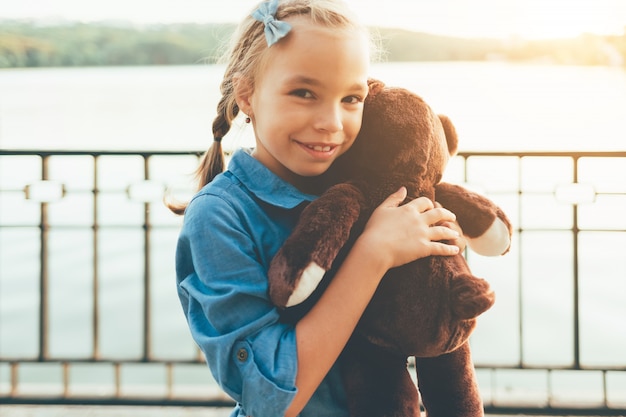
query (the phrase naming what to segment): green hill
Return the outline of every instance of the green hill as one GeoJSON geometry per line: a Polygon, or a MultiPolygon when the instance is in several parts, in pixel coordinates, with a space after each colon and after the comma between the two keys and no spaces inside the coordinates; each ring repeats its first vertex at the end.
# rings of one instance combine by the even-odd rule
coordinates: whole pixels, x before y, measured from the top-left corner
{"type": "MultiPolygon", "coordinates": [[[[222,24],[181,24],[138,26],[122,23],[94,23],[90,24],[71,22],[52,24],[23,21],[6,21],[0,21],[0,68],[25,67],[138,65],[183,65],[216,62],[222,47],[234,29],[234,25],[222,24]]],[[[603,37],[594,35],[584,35],[574,39],[543,41],[535,41],[456,38],[389,28],[374,28],[380,37],[384,61],[462,61],[491,60],[495,59],[517,61],[539,60],[561,64],[594,65],[623,64],[626,56],[626,36],[603,37]]]]}

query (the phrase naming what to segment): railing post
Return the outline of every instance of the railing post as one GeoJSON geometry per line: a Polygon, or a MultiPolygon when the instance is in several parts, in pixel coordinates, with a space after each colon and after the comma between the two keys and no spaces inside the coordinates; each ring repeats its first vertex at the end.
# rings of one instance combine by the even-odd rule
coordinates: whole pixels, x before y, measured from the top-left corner
{"type": "MultiPolygon", "coordinates": [[[[40,232],[40,259],[39,282],[40,301],[39,312],[39,342],[38,361],[45,361],[48,357],[48,330],[49,296],[48,292],[49,272],[49,253],[48,249],[49,237],[48,210],[48,203],[43,200],[40,204],[40,222],[39,226],[40,232]]],[[[49,155],[41,155],[41,180],[45,181],[48,180],[48,167],[49,155]]]]}
{"type": "MultiPolygon", "coordinates": [[[[581,365],[580,356],[580,316],[579,303],[580,299],[579,288],[579,270],[580,266],[579,261],[579,236],[580,232],[578,222],[578,204],[572,204],[572,217],[573,259],[573,314],[573,321],[574,353],[574,363],[573,365],[575,369],[580,369],[581,365]]],[[[573,158],[573,183],[578,183],[578,166],[579,158],[575,155],[573,158]]]]}
{"type": "MultiPolygon", "coordinates": [[[[517,290],[518,302],[518,313],[519,319],[518,323],[519,345],[519,361],[518,365],[521,369],[524,365],[524,328],[523,324],[524,320],[524,307],[523,284],[524,271],[523,268],[524,264],[522,260],[523,256],[522,250],[518,250],[518,278],[517,282],[518,286],[517,290]]],[[[517,186],[517,194],[518,224],[519,226],[517,231],[517,247],[521,248],[524,228],[522,224],[523,218],[523,205],[522,198],[523,196],[522,181],[523,176],[522,157],[518,155],[517,186]]]]}
{"type": "MultiPolygon", "coordinates": [[[[151,235],[150,208],[150,202],[146,201],[144,204],[144,223],[143,227],[144,231],[144,306],[143,317],[144,323],[143,346],[143,357],[144,361],[149,361],[152,353],[151,344],[151,267],[150,263],[151,259],[150,255],[151,251],[150,239],[151,235]]],[[[144,180],[150,180],[149,159],[149,155],[143,155],[144,161],[144,180]]]]}
{"type": "Polygon", "coordinates": [[[93,155],[93,165],[94,163],[93,174],[94,178],[93,183],[93,205],[92,244],[93,258],[92,273],[93,285],[92,294],[93,300],[92,323],[92,341],[93,345],[92,350],[93,359],[100,359],[100,350],[99,329],[100,325],[99,306],[99,219],[98,221],[99,214],[98,210],[99,190],[98,171],[99,155],[93,155]]]}

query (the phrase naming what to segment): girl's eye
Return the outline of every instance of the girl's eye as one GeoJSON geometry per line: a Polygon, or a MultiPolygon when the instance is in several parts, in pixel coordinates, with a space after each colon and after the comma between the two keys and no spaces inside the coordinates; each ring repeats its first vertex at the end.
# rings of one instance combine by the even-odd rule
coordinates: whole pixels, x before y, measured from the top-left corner
{"type": "Polygon", "coordinates": [[[291,92],[292,95],[303,98],[311,98],[313,97],[312,93],[308,90],[303,89],[299,89],[291,92]]]}
{"type": "Polygon", "coordinates": [[[357,96],[349,96],[343,99],[344,102],[350,104],[355,104],[359,103],[363,101],[361,97],[357,96]]]}

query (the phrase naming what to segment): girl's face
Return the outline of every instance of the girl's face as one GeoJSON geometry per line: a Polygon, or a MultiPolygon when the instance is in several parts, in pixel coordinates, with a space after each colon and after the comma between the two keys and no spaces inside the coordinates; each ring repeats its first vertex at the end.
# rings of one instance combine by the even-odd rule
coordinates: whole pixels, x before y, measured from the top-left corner
{"type": "Polygon", "coordinates": [[[289,19],[292,29],[288,36],[272,46],[264,65],[256,80],[255,86],[240,107],[252,120],[256,139],[256,147],[253,156],[282,178],[296,185],[302,177],[316,176],[326,171],[334,160],[352,145],[360,129],[364,100],[368,92],[369,48],[366,35],[357,31],[339,31],[313,25],[303,18],[289,19]]]}

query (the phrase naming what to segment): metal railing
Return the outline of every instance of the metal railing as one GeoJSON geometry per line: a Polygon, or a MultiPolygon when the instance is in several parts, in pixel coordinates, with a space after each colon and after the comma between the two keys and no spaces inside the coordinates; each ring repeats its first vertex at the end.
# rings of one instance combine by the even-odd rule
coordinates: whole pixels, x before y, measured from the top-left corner
{"type": "MultiPolygon", "coordinates": [[[[192,177],[200,152],[121,152],[0,150],[0,403],[85,404],[145,404],[222,406],[232,404],[211,378],[201,354],[190,339],[175,295],[173,253],[181,218],[170,213],[161,202],[165,192],[183,200],[193,191],[192,177]]],[[[445,179],[479,189],[505,209],[515,227],[513,250],[503,258],[482,258],[468,251],[467,257],[474,273],[489,280],[499,297],[494,308],[482,316],[471,343],[487,411],[497,413],[592,415],[626,415],[626,342],[623,300],[626,277],[623,251],[626,246],[626,152],[463,152],[450,162],[445,179]]]]}

